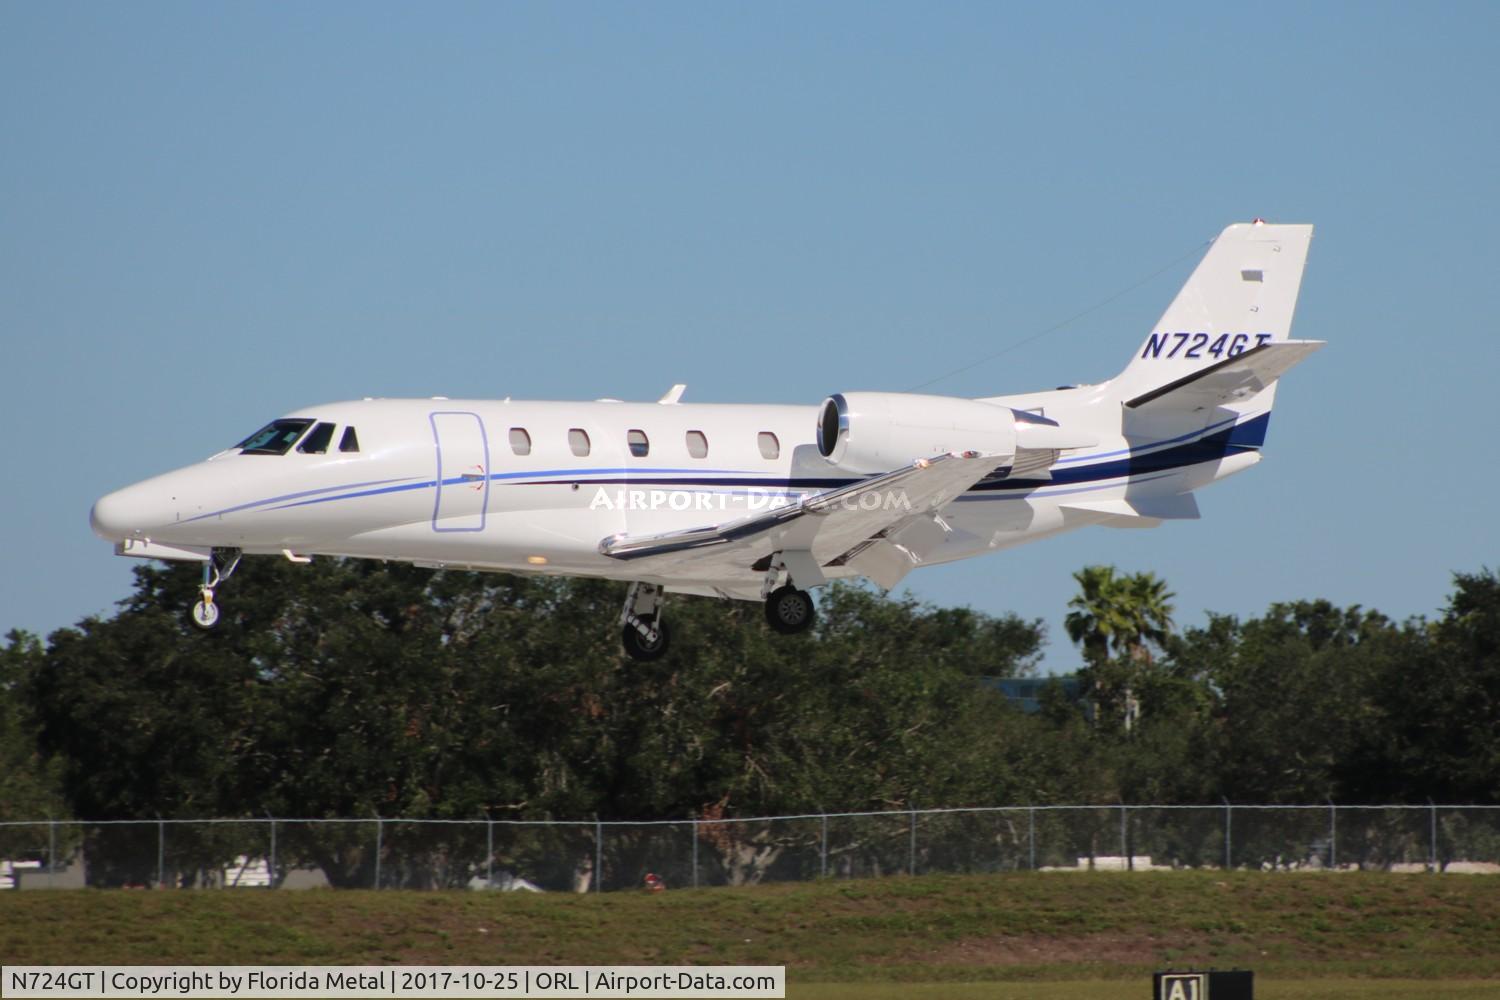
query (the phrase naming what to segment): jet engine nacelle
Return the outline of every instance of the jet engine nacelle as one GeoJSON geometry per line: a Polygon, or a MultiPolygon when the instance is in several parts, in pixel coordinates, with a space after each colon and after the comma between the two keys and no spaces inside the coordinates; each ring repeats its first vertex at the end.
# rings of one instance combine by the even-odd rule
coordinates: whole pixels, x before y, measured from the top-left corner
{"type": "Polygon", "coordinates": [[[1016,418],[1011,408],[955,397],[900,393],[860,392],[831,395],[824,401],[818,413],[817,442],[820,453],[832,463],[850,472],[869,474],[888,472],[919,459],[954,452],[975,451],[1000,458],[996,465],[1009,465],[1017,447],[1016,418]]]}

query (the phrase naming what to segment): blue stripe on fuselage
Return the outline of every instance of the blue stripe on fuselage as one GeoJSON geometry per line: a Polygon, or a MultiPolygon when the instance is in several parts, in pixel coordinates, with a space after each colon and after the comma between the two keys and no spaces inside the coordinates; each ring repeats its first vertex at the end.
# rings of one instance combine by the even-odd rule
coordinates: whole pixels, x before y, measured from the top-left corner
{"type": "Polygon", "coordinates": [[[1056,465],[1063,465],[1086,462],[1128,454],[1140,454],[1159,449],[1215,432],[1232,424],[1239,417],[1232,417],[1179,436],[1143,445],[1132,446],[1114,451],[1085,454],[1059,459],[1056,465]]]}
{"type": "Polygon", "coordinates": [[[1131,453],[1123,459],[1066,469],[1054,469],[1048,480],[1004,480],[976,485],[970,492],[1029,490],[1045,486],[1063,486],[1080,483],[1138,476],[1181,468],[1221,459],[1231,454],[1255,449],[1264,440],[1269,420],[1268,412],[1242,424],[1226,428],[1193,441],[1165,449],[1131,453]]]}
{"type": "MultiPolygon", "coordinates": [[[[388,483],[401,483],[408,482],[408,478],[396,478],[300,491],[255,501],[188,518],[182,523],[189,523],[226,514],[241,512],[249,509],[300,498],[340,492],[367,486],[377,486],[388,483]]],[[[419,488],[433,485],[431,480],[424,483],[416,483],[409,486],[394,487],[384,490],[369,492],[387,492],[402,489],[419,488]]],[[[341,497],[324,497],[321,499],[337,499],[341,497]]],[[[299,504],[287,504],[283,506],[295,506],[299,504]]],[[[308,502],[320,502],[316,500],[308,502]]]]}

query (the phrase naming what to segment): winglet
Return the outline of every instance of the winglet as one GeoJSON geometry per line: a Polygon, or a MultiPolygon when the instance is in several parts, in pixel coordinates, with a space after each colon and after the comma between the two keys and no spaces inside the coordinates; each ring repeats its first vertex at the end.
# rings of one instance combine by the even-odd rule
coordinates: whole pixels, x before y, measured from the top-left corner
{"type": "Polygon", "coordinates": [[[674,405],[679,403],[686,389],[686,384],[674,384],[657,402],[662,405],[674,405]]]}

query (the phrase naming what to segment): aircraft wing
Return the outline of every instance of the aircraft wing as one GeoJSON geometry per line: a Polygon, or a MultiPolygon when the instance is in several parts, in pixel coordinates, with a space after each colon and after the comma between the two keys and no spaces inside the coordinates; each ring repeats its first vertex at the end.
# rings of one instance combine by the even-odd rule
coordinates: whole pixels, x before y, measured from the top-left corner
{"type": "Polygon", "coordinates": [[[1281,341],[1260,345],[1131,399],[1124,404],[1127,408],[1148,411],[1159,409],[1197,410],[1232,402],[1251,396],[1265,388],[1295,365],[1326,344],[1322,341],[1281,341]]]}
{"type": "MultiPolygon", "coordinates": [[[[643,575],[668,576],[679,573],[697,578],[732,578],[767,568],[761,564],[776,552],[795,550],[811,552],[817,566],[847,566],[889,588],[946,537],[948,530],[936,513],[1001,464],[1004,457],[965,452],[918,460],[911,465],[846,486],[806,496],[791,504],[722,524],[645,536],[613,535],[600,542],[599,551],[610,558],[640,562],[643,575]]],[[[803,587],[812,585],[818,581],[799,581],[803,587]]]]}

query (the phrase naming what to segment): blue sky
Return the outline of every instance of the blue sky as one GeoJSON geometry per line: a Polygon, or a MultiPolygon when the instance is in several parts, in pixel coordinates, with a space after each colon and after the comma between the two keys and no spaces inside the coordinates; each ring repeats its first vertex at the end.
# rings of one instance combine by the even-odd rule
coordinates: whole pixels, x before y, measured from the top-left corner
{"type": "MultiPolygon", "coordinates": [[[[1496,564],[1496,231],[1500,231],[1499,6],[1494,4],[1018,5],[988,4],[10,4],[0,5],[0,407],[8,482],[0,523],[0,626],[45,632],[110,608],[129,591],[129,564],[88,532],[87,508],[103,492],[209,455],[279,413],[316,402],[371,395],[653,399],[679,380],[692,400],[816,403],[835,390],[902,390],[1028,339],[1188,255],[1227,223],[1258,217],[1318,226],[1293,335],[1331,342],[1282,387],[1265,463],[1202,494],[1203,521],[1142,532],[1095,529],[907,578],[919,598],[1047,619],[1054,636],[1048,668],[1075,663],[1060,626],[1076,569],[1094,561],[1161,574],[1176,592],[1179,624],[1202,623],[1204,609],[1254,615],[1276,600],[1322,596],[1404,617],[1438,608],[1454,571],[1496,564]]],[[[927,389],[975,397],[1106,378],[1123,366],[1192,267],[1192,256],[1078,321],[927,389]]]]}

